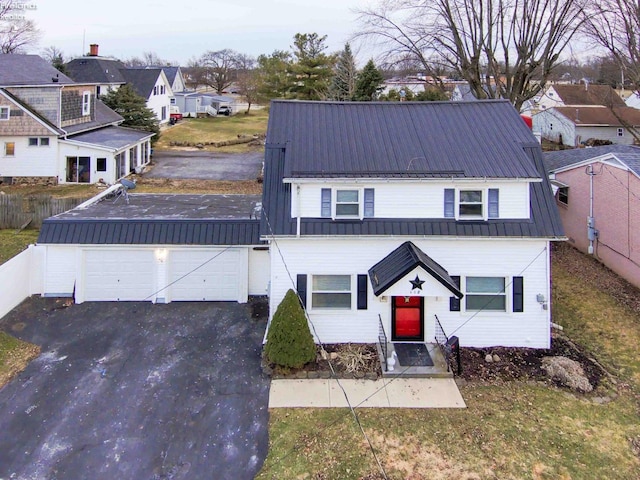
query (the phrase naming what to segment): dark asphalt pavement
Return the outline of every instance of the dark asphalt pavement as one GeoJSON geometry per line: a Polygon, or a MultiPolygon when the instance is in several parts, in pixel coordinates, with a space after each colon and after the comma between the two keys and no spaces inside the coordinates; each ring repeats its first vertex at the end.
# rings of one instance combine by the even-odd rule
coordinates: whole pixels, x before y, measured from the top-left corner
{"type": "Polygon", "coordinates": [[[139,479],[143,480],[222,479],[252,479],[260,469],[268,451],[268,408],[269,380],[260,371],[261,344],[266,324],[266,308],[261,304],[175,302],[170,304],[89,302],[64,308],[61,300],[35,297],[24,302],[0,321],[0,329],[41,346],[43,352],[22,374],[0,390],[0,479],[139,479]]]}
{"type": "Polygon", "coordinates": [[[154,151],[153,160],[153,168],[143,174],[144,177],[153,178],[186,179],[219,180],[255,180],[261,172],[264,152],[240,153],[236,154],[224,153],[215,153],[203,151],[154,151]]]}

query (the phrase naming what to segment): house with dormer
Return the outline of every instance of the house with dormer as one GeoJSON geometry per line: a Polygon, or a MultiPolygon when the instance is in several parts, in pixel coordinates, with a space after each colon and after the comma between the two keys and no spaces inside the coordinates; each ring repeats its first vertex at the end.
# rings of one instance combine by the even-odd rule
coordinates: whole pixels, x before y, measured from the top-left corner
{"type": "MultiPolygon", "coordinates": [[[[163,67],[127,67],[120,61],[112,58],[99,56],[98,45],[92,43],[89,55],[71,60],[65,67],[71,78],[77,82],[89,82],[97,85],[97,95],[103,95],[127,83],[131,85],[138,95],[142,96],[147,101],[147,107],[153,111],[160,124],[169,123],[171,101],[173,94],[170,81],[167,76],[163,67]]],[[[173,83],[181,84],[177,70],[173,76],[173,83]]]]}
{"type": "Polygon", "coordinates": [[[537,140],[509,101],[478,102],[272,102],[266,141],[261,238],[270,245],[270,318],[289,288],[297,291],[306,309],[317,340],[324,343],[377,342],[381,331],[393,342],[433,342],[439,325],[448,336],[458,336],[461,345],[480,347],[495,345],[543,348],[550,346],[550,243],[565,239],[537,140]]]}
{"type": "Polygon", "coordinates": [[[112,183],[149,163],[151,133],[120,127],[123,118],[100,101],[96,93],[96,84],[90,82],[78,83],[61,73],[38,55],[5,54],[0,57],[0,177],[11,182],[26,180],[53,183],[94,183],[100,180],[112,183]]]}

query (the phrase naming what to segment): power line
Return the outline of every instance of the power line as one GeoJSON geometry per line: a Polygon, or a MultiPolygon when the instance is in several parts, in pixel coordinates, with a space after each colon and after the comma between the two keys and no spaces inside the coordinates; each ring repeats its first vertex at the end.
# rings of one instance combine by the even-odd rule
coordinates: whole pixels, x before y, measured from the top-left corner
{"type": "MultiPolygon", "coordinates": [[[[272,242],[275,246],[296,295],[303,309],[306,318],[312,328],[314,334],[324,351],[324,344],[321,340],[317,332],[315,325],[309,315],[305,304],[302,300],[299,294],[291,273],[278,244],[268,216],[264,209],[263,214],[272,237],[272,242]]],[[[343,394],[356,423],[360,429],[379,468],[385,480],[388,480],[386,472],[380,461],[370,440],[364,429],[344,387],[337,376],[333,365],[330,358],[327,359],[331,372],[332,376],[336,381],[343,394]]]]}

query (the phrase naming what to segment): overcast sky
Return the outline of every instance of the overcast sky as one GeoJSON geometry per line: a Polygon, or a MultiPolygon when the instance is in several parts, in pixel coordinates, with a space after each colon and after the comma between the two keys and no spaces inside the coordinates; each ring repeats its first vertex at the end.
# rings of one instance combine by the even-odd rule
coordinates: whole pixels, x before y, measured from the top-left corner
{"type": "MultiPolygon", "coordinates": [[[[55,46],[63,51],[67,59],[86,53],[92,43],[99,44],[99,54],[123,59],[153,51],[162,59],[185,64],[191,57],[198,57],[206,51],[228,48],[255,56],[272,53],[276,49],[289,51],[295,33],[316,33],[327,36],[327,45],[331,52],[340,50],[357,28],[355,9],[373,4],[375,0],[187,0],[182,2],[165,0],[113,0],[98,3],[73,0],[24,0],[36,8],[27,11],[26,16],[34,20],[44,33],[40,43],[31,53],[39,53],[46,47],[55,46]]],[[[365,63],[367,59],[358,58],[358,63],[365,63]]]]}

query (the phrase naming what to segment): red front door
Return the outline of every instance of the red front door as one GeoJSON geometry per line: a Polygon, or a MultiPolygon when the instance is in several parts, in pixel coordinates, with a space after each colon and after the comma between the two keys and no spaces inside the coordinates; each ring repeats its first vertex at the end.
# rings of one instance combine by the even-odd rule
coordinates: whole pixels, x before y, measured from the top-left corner
{"type": "Polygon", "coordinates": [[[392,341],[406,340],[411,341],[424,341],[423,321],[424,315],[424,297],[406,297],[400,296],[398,297],[393,297],[392,310],[392,341]]]}

